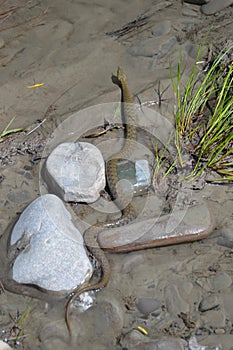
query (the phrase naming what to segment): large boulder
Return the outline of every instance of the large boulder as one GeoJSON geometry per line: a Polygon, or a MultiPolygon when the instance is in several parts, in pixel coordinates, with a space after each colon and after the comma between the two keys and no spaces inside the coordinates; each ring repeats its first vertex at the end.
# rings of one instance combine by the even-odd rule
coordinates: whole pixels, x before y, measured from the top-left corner
{"type": "Polygon", "coordinates": [[[34,284],[47,290],[54,291],[68,291],[72,290],[83,283],[92,276],[92,266],[87,256],[83,243],[82,235],[72,222],[72,218],[61,199],[54,195],[50,194],[46,194],[36,199],[25,209],[16,223],[12,231],[10,243],[15,252],[19,252],[13,264],[13,279],[19,283],[30,284],[34,284]]]}

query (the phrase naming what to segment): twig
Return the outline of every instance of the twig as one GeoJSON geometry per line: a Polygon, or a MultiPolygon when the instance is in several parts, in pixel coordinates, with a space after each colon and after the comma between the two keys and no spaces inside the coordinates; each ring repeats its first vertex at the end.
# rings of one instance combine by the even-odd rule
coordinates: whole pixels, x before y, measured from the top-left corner
{"type": "Polygon", "coordinates": [[[5,293],[5,289],[3,284],[1,280],[0,283],[0,289],[1,293],[5,293]]]}
{"type": "Polygon", "coordinates": [[[149,15],[141,15],[134,20],[129,22],[125,25],[119,29],[111,31],[112,32],[106,32],[106,35],[113,36],[117,36],[115,37],[119,38],[147,24],[148,23],[149,15]]]}

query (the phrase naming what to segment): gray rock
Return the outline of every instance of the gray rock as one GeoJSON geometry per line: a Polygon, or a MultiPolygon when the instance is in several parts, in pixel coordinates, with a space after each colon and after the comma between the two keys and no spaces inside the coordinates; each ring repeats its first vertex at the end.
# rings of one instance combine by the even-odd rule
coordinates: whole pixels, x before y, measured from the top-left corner
{"type": "Polygon", "coordinates": [[[134,56],[152,57],[157,53],[158,53],[161,41],[161,39],[158,39],[154,37],[152,37],[137,42],[129,48],[129,52],[134,56]]]}
{"type": "Polygon", "coordinates": [[[152,339],[149,337],[142,334],[139,331],[133,330],[131,332],[127,333],[123,340],[123,344],[122,345],[129,350],[145,350],[143,349],[152,350],[186,350],[187,348],[187,343],[185,340],[171,337],[165,337],[158,339],[152,339]]]}
{"type": "Polygon", "coordinates": [[[135,165],[136,176],[137,182],[137,186],[140,187],[148,187],[151,183],[151,176],[149,166],[149,164],[147,160],[141,159],[143,160],[136,160],[135,165]]]}
{"type": "Polygon", "coordinates": [[[0,341],[0,350],[12,350],[12,349],[8,344],[1,340],[0,341]]]}
{"type": "Polygon", "coordinates": [[[226,319],[225,313],[223,311],[219,310],[211,310],[209,311],[204,312],[206,313],[201,314],[201,319],[204,324],[206,327],[219,328],[225,327],[226,319]]]}
{"type": "Polygon", "coordinates": [[[189,296],[190,296],[190,295],[193,290],[193,285],[192,283],[187,281],[184,281],[179,284],[179,289],[180,293],[185,295],[186,297],[189,296]]]}
{"type": "Polygon", "coordinates": [[[205,312],[216,308],[218,307],[220,303],[218,298],[217,296],[212,294],[203,299],[202,300],[199,305],[199,309],[201,312],[205,312]]]}
{"type": "Polygon", "coordinates": [[[155,69],[160,60],[164,58],[171,50],[177,44],[177,40],[175,36],[173,36],[159,46],[158,47],[155,57],[153,57],[153,60],[150,66],[151,69],[155,69]]]}
{"type": "MultiPolygon", "coordinates": [[[[199,344],[199,342],[195,336],[191,336],[191,339],[190,337],[188,346],[189,345],[188,349],[191,350],[222,350],[221,344],[220,346],[205,346],[203,345],[203,341],[201,340],[199,344]]],[[[210,341],[211,344],[216,344],[216,341],[212,342],[210,341]]],[[[218,343],[219,345],[219,342],[218,343]]]]}
{"type": "Polygon", "coordinates": [[[199,15],[199,13],[196,9],[195,7],[195,9],[189,8],[183,8],[182,11],[182,15],[188,17],[198,17],[199,15]]]}
{"type": "Polygon", "coordinates": [[[204,4],[201,8],[202,13],[206,15],[211,15],[216,13],[233,4],[233,0],[212,0],[206,4],[204,4]]]}
{"type": "Polygon", "coordinates": [[[99,197],[100,191],[104,189],[106,183],[105,178],[105,167],[104,160],[101,153],[97,147],[89,143],[83,142],[78,142],[76,143],[63,143],[57,146],[50,154],[46,162],[44,176],[48,185],[51,190],[65,201],[70,201],[91,203],[96,201],[99,197]]]}
{"type": "Polygon", "coordinates": [[[153,312],[154,311],[159,309],[161,305],[160,301],[158,299],[152,298],[139,298],[136,304],[139,311],[143,314],[148,314],[153,312]]]}
{"type": "Polygon", "coordinates": [[[47,194],[36,199],[24,210],[12,231],[11,240],[11,245],[15,245],[19,253],[14,262],[13,269],[13,279],[20,283],[26,283],[35,284],[45,289],[56,291],[71,290],[80,285],[91,276],[92,270],[92,266],[84,249],[82,236],[72,222],[71,215],[64,205],[61,199],[51,194],[47,194]]]}
{"type": "Polygon", "coordinates": [[[30,200],[31,198],[31,194],[28,190],[24,189],[25,190],[18,190],[16,191],[12,190],[8,193],[7,197],[11,202],[16,203],[24,203],[30,200]]]}
{"type": "Polygon", "coordinates": [[[225,312],[227,316],[228,319],[233,320],[233,309],[232,296],[232,292],[230,289],[229,293],[223,294],[222,296],[225,312]]]}
{"type": "Polygon", "coordinates": [[[227,247],[231,249],[233,248],[233,228],[224,228],[220,230],[220,237],[218,239],[217,243],[220,245],[227,247]]]}
{"type": "Polygon", "coordinates": [[[99,238],[101,246],[108,250],[112,250],[120,252],[127,251],[138,250],[142,244],[152,248],[155,247],[179,243],[187,241],[194,241],[208,236],[212,232],[214,225],[212,218],[208,209],[205,205],[198,205],[182,210],[174,210],[170,215],[164,215],[159,218],[155,216],[155,217],[148,219],[142,219],[121,227],[108,230],[102,232],[99,238]]]}
{"type": "Polygon", "coordinates": [[[174,46],[177,42],[177,38],[173,36],[171,37],[165,41],[161,42],[161,38],[153,37],[143,40],[137,42],[129,48],[129,52],[134,56],[152,57],[155,56],[159,59],[163,58],[174,46]]]}
{"type": "Polygon", "coordinates": [[[73,323],[71,319],[71,326],[73,326],[73,334],[78,334],[78,340],[81,345],[81,349],[105,349],[107,344],[109,349],[115,348],[113,342],[115,345],[115,339],[121,334],[124,323],[124,314],[122,306],[117,299],[115,299],[111,292],[110,299],[107,295],[106,301],[102,296],[99,295],[98,304],[96,304],[86,312],[81,314],[79,313],[73,313],[73,323]],[[97,344],[97,346],[93,348],[93,344],[97,344]],[[87,336],[87,331],[91,336],[87,336]],[[77,328],[77,324],[79,325],[77,328]]]}
{"type": "Polygon", "coordinates": [[[183,0],[184,2],[193,4],[200,5],[206,4],[209,0],[183,0]]]}
{"type": "Polygon", "coordinates": [[[151,183],[151,177],[149,164],[147,160],[143,159],[135,160],[135,163],[127,160],[120,161],[118,164],[117,169],[119,180],[121,180],[121,187],[125,194],[129,195],[129,201],[131,201],[132,195],[140,195],[144,192],[147,192],[148,188],[151,183]]]}
{"type": "Polygon", "coordinates": [[[161,37],[161,35],[165,35],[169,33],[171,29],[171,21],[169,20],[164,20],[157,24],[153,27],[152,26],[151,33],[156,37],[161,37]]]}
{"type": "Polygon", "coordinates": [[[194,346],[191,348],[190,346],[190,350],[216,350],[233,350],[232,343],[233,345],[233,335],[231,334],[218,335],[211,333],[209,334],[211,335],[204,335],[206,336],[200,338],[200,342],[199,340],[198,343],[192,345],[198,345],[195,348],[194,346]]]}
{"type": "Polygon", "coordinates": [[[189,305],[186,301],[182,299],[176,286],[177,285],[172,284],[168,284],[165,288],[164,293],[165,303],[167,310],[171,315],[176,316],[180,314],[182,312],[186,313],[189,312],[189,305]]]}
{"type": "Polygon", "coordinates": [[[185,44],[185,49],[188,55],[189,56],[193,59],[195,60],[197,56],[199,47],[200,46],[189,42],[187,42],[186,46],[185,44]]]}
{"type": "Polygon", "coordinates": [[[216,328],[214,331],[214,333],[219,335],[227,333],[225,332],[227,331],[223,328],[216,328]]]}
{"type": "Polygon", "coordinates": [[[215,290],[218,291],[224,290],[231,286],[232,282],[232,278],[227,273],[223,271],[224,272],[219,272],[213,277],[212,281],[212,285],[215,290]]]}

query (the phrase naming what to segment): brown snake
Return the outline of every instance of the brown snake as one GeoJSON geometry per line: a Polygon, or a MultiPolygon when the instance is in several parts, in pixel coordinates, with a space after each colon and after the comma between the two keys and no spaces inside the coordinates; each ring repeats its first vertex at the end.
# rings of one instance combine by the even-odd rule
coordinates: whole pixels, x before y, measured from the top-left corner
{"type": "Polygon", "coordinates": [[[96,224],[87,229],[84,234],[84,243],[90,253],[97,259],[101,266],[102,272],[101,280],[94,284],[85,284],[76,290],[67,303],[66,308],[65,317],[66,323],[70,336],[72,335],[69,316],[71,303],[83,293],[88,291],[100,289],[106,286],[110,277],[110,266],[108,260],[105,255],[98,242],[98,234],[102,231],[107,229],[121,226],[126,224],[130,221],[134,219],[136,215],[133,206],[130,204],[125,196],[123,191],[119,185],[116,191],[116,185],[119,180],[117,172],[117,163],[119,159],[127,159],[131,154],[134,142],[136,139],[135,114],[133,103],[126,81],[126,77],[122,69],[118,67],[117,76],[112,78],[113,82],[119,86],[121,90],[121,107],[122,119],[124,119],[125,133],[125,139],[124,144],[121,150],[112,156],[112,157],[107,163],[107,178],[112,197],[114,198],[119,208],[122,212],[122,216],[118,219],[96,224]]]}

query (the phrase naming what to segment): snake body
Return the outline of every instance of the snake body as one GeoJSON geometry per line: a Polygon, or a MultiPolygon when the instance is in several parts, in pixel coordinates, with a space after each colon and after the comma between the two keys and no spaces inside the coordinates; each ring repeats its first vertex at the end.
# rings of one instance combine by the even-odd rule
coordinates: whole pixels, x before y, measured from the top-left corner
{"type": "Polygon", "coordinates": [[[111,194],[122,213],[121,217],[118,219],[96,224],[87,229],[84,234],[84,243],[89,252],[97,259],[100,264],[102,272],[101,278],[97,283],[91,284],[86,284],[76,289],[66,305],[65,317],[67,328],[71,337],[72,335],[70,323],[70,307],[72,302],[79,297],[82,293],[103,288],[107,285],[110,277],[110,267],[108,259],[98,243],[98,236],[100,232],[107,229],[121,226],[126,224],[135,218],[136,214],[132,205],[125,196],[123,190],[120,185],[116,190],[116,185],[119,180],[117,172],[117,164],[119,159],[127,159],[132,152],[133,144],[136,139],[135,112],[131,95],[126,82],[126,77],[122,69],[118,67],[117,76],[112,78],[113,82],[119,86],[121,90],[121,113],[125,128],[125,137],[124,144],[121,150],[113,155],[111,159],[107,161],[107,165],[106,167],[108,184],[111,194]]]}

